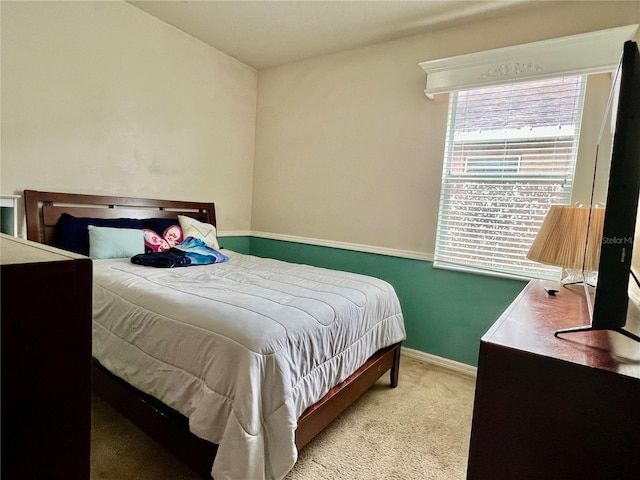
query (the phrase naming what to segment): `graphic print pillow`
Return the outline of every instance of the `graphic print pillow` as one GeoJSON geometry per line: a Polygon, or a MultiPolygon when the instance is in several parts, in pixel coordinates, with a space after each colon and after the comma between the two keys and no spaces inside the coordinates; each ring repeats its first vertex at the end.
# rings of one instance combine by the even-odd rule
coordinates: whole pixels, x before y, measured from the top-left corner
{"type": "Polygon", "coordinates": [[[177,225],[172,225],[166,229],[162,235],[150,229],[142,229],[144,237],[144,242],[146,249],[151,252],[161,252],[166,251],[182,242],[183,238],[183,233],[181,227],[177,225]]]}

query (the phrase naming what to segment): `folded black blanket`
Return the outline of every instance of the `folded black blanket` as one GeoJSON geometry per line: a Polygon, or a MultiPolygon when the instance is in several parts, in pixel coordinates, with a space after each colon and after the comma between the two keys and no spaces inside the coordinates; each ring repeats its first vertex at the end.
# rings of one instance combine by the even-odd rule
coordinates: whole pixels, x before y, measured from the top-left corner
{"type": "Polygon", "coordinates": [[[144,254],[138,254],[131,258],[131,262],[135,264],[160,268],[166,268],[181,267],[193,265],[201,265],[226,262],[230,259],[220,252],[207,246],[201,239],[197,239],[193,237],[188,237],[176,247],[171,248],[167,251],[144,254]]]}
{"type": "Polygon", "coordinates": [[[191,264],[191,260],[186,255],[183,251],[173,248],[163,252],[159,252],[144,254],[137,254],[131,258],[131,262],[135,264],[160,268],[169,268],[187,266],[191,264]]]}

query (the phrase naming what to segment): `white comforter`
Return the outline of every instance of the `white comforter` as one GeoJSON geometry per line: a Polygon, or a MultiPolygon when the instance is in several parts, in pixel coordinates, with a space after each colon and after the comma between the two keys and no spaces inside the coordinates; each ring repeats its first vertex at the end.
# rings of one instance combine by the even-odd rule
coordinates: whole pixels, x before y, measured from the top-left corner
{"type": "Polygon", "coordinates": [[[159,269],[134,265],[127,259],[94,261],[93,354],[105,367],[137,388],[159,399],[188,417],[191,431],[200,437],[220,444],[211,475],[217,480],[281,479],[296,462],[295,432],[298,416],[332,387],[345,379],[378,350],[405,338],[403,318],[396,294],[389,284],[376,278],[243,255],[224,250],[231,260],[227,263],[171,269],[159,269]]]}

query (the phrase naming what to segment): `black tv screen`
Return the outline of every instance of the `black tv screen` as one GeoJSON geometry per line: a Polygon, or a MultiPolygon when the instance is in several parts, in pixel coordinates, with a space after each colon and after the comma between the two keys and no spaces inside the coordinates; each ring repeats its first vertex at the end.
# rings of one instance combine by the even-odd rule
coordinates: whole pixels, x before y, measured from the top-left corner
{"type": "MultiPolygon", "coordinates": [[[[609,174],[598,276],[591,322],[591,330],[613,330],[639,341],[637,336],[623,329],[626,323],[629,300],[629,281],[636,282],[632,269],[632,258],[640,188],[640,55],[636,42],[629,41],[624,44],[622,60],[614,81],[614,91],[609,103],[610,113],[613,117],[613,139],[610,156],[609,174]]],[[[601,149],[606,147],[606,141],[601,141],[598,146],[599,156],[603,153],[601,149]]]]}

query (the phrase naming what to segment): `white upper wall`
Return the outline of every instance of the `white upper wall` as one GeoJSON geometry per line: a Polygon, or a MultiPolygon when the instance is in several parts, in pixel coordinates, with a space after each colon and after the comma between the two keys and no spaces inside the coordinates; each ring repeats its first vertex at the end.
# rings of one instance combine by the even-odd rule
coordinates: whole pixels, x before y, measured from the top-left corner
{"type": "MultiPolygon", "coordinates": [[[[216,201],[221,231],[254,231],[402,250],[428,256],[433,250],[447,114],[447,95],[429,101],[424,95],[425,75],[417,63],[428,60],[640,22],[640,2],[555,2],[520,13],[277,67],[257,73],[252,69],[124,2],[2,2],[2,131],[0,176],[2,194],[13,194],[29,189],[206,201],[216,201]]],[[[593,106],[586,128],[599,129],[599,105],[593,106]]],[[[604,78],[592,86],[607,91],[604,78]]],[[[581,175],[577,182],[588,183],[591,175],[581,175]]]]}
{"type": "MultiPolygon", "coordinates": [[[[418,62],[636,23],[640,23],[640,2],[608,2],[552,2],[535,9],[345,52],[311,59],[260,71],[252,219],[252,231],[401,250],[428,257],[434,250],[448,104],[448,95],[438,95],[432,102],[424,96],[425,76],[418,62]]],[[[582,134],[589,136],[599,127],[600,106],[588,110],[598,121],[588,120],[582,134]]],[[[590,86],[608,94],[608,86],[599,80],[590,86]]]]}
{"type": "Polygon", "coordinates": [[[124,2],[2,2],[2,101],[1,190],[3,194],[20,194],[25,189],[202,201],[215,201],[217,208],[219,228],[224,231],[246,231],[250,228],[257,85],[257,73],[251,68],[124,2]]]}

